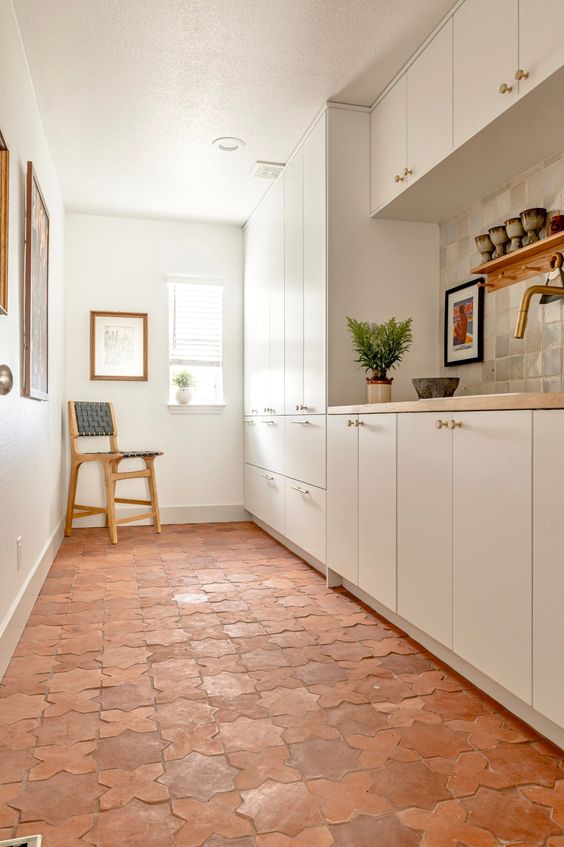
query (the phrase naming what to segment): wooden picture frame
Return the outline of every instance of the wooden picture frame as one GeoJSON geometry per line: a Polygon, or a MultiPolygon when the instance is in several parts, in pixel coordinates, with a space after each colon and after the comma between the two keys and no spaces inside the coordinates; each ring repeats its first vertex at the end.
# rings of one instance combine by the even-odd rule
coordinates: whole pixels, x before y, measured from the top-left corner
{"type": "Polygon", "coordinates": [[[139,313],[104,311],[90,311],[90,380],[109,380],[148,381],[148,313],[139,313]]]}
{"type": "Polygon", "coordinates": [[[49,283],[49,213],[32,162],[27,162],[26,182],[25,264],[24,285],[24,334],[23,345],[24,355],[23,392],[24,396],[38,400],[48,401],[48,317],[49,283]]]}
{"type": "Polygon", "coordinates": [[[9,242],[9,150],[0,131],[0,315],[7,315],[8,311],[8,264],[9,242]]]}
{"type": "Polygon", "coordinates": [[[444,363],[445,367],[460,365],[483,361],[484,284],[484,278],[480,277],[447,290],[445,294],[444,343],[444,363]]]}

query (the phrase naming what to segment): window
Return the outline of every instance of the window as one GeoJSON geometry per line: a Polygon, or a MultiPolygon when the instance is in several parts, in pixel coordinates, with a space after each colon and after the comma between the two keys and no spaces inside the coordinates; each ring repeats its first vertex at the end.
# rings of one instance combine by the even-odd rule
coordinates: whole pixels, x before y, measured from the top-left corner
{"type": "Polygon", "coordinates": [[[193,398],[191,405],[223,405],[222,345],[223,323],[222,309],[223,303],[223,284],[217,281],[178,277],[169,277],[168,281],[169,291],[169,349],[170,403],[175,404],[176,389],[171,380],[178,371],[187,370],[194,376],[193,398]]]}

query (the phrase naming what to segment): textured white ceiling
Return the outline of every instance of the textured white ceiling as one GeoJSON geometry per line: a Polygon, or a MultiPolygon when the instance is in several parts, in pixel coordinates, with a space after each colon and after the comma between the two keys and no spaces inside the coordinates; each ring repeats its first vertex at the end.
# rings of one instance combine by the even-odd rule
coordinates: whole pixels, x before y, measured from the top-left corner
{"type": "Polygon", "coordinates": [[[149,217],[244,222],[269,183],[249,176],[255,160],[285,161],[313,117],[327,99],[368,105],[449,9],[455,0],[13,0],[50,146],[60,177],[68,210],[149,217]],[[248,143],[242,152],[225,154],[210,147],[212,139],[226,134],[241,137],[248,143]]]}

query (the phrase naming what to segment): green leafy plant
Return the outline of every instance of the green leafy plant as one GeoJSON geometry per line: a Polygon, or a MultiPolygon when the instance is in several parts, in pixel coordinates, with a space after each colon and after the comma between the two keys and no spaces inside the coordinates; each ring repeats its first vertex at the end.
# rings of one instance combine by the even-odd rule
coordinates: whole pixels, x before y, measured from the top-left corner
{"type": "Polygon", "coordinates": [[[373,371],[372,378],[382,380],[387,378],[387,372],[396,367],[412,344],[412,317],[398,322],[394,316],[382,324],[359,321],[347,316],[347,324],[353,340],[353,345],[358,357],[355,361],[364,367],[366,372],[373,371]]]}
{"type": "Polygon", "coordinates": [[[173,376],[172,381],[173,384],[180,388],[189,388],[195,385],[196,381],[192,373],[187,370],[183,370],[178,372],[173,376]]]}

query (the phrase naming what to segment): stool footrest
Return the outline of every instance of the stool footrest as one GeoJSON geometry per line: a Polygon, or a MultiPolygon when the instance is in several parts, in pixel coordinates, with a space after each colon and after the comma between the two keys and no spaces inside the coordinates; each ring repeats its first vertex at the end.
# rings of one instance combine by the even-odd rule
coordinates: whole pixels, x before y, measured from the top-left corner
{"type": "Polygon", "coordinates": [[[143,499],[118,498],[118,497],[114,498],[114,502],[119,503],[133,504],[142,505],[152,505],[151,500],[143,499]]]}
{"type": "Polygon", "coordinates": [[[107,508],[94,507],[78,505],[74,505],[73,510],[73,517],[78,518],[92,515],[97,514],[107,514],[107,508]]]}
{"type": "Polygon", "coordinates": [[[156,516],[154,511],[150,511],[148,512],[120,518],[115,521],[117,525],[127,523],[144,519],[156,516]]]}

